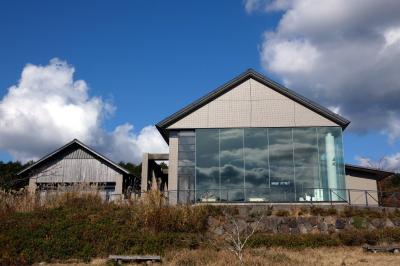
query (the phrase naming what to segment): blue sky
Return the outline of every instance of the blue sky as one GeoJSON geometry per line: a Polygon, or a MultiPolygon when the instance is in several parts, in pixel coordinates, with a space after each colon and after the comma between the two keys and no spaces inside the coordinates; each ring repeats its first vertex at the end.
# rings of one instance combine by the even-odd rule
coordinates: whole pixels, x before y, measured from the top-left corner
{"type": "MultiPolygon", "coordinates": [[[[273,12],[264,12],[264,10],[246,9],[244,1],[224,1],[2,1],[0,5],[0,99],[7,95],[9,87],[16,85],[26,64],[46,66],[53,57],[63,60],[75,68],[74,80],[84,80],[90,89],[88,93],[90,97],[98,96],[115,107],[115,111],[101,122],[101,128],[111,133],[118,125],[128,123],[134,126],[133,134],[139,134],[140,130],[149,125],[153,125],[168,115],[227,81],[248,68],[252,68],[279,82],[285,83],[287,78],[295,79],[265,62],[264,44],[266,40],[263,34],[270,31],[277,33],[277,26],[288,9],[280,9],[273,12]]],[[[356,156],[364,156],[378,160],[381,156],[397,154],[400,144],[396,137],[390,141],[387,135],[383,134],[378,130],[357,130],[345,131],[345,157],[347,162],[356,163],[356,156]]],[[[295,82],[290,82],[290,88],[318,101],[313,93],[304,88],[304,83],[299,81],[299,91],[295,82]]],[[[0,159],[8,160],[16,157],[9,145],[0,146],[0,159]]]]}

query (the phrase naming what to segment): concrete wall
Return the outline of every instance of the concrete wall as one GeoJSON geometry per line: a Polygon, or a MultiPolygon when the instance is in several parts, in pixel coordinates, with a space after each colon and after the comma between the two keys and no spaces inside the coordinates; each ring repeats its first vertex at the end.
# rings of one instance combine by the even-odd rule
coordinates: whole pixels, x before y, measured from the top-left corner
{"type": "Polygon", "coordinates": [[[378,193],[377,182],[376,180],[348,175],[346,175],[345,180],[346,184],[346,188],[349,189],[347,196],[348,198],[350,195],[350,203],[356,205],[366,205],[367,202],[369,206],[378,206],[378,193]],[[369,190],[366,194],[365,190],[369,190]]]}
{"type": "Polygon", "coordinates": [[[149,155],[148,153],[144,153],[143,156],[142,161],[141,178],[141,191],[147,191],[148,189],[149,169],[148,171],[149,166],[148,163],[149,163],[148,159],[149,155]]]}
{"type": "Polygon", "coordinates": [[[231,90],[168,127],[169,129],[198,128],[223,128],[246,127],[280,127],[313,126],[337,126],[337,124],[279,93],[272,89],[252,79],[249,79],[231,90]]]}

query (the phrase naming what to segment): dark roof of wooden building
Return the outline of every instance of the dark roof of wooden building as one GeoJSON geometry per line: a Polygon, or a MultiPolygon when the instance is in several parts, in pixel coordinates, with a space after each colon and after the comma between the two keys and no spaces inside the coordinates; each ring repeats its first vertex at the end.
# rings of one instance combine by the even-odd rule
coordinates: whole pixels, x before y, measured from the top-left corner
{"type": "Polygon", "coordinates": [[[395,174],[394,172],[387,171],[370,167],[359,166],[350,164],[345,164],[345,169],[346,175],[350,175],[358,177],[373,179],[378,180],[378,181],[395,174]]]}

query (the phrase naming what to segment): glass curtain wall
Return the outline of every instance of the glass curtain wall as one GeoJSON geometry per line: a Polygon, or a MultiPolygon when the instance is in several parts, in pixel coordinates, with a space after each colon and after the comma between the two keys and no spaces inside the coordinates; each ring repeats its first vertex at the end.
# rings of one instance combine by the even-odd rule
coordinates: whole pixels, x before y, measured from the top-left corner
{"type": "Polygon", "coordinates": [[[222,191],[220,196],[222,201],[244,201],[244,168],[243,145],[244,136],[243,135],[243,129],[221,129],[219,133],[220,149],[219,153],[220,155],[220,179],[222,191]]]}
{"type": "Polygon", "coordinates": [[[306,201],[341,201],[345,200],[344,166],[342,144],[342,131],[340,127],[310,127],[306,128],[246,128],[224,129],[196,129],[196,145],[195,149],[196,167],[196,201],[215,201],[283,202],[306,201]]]}
{"type": "Polygon", "coordinates": [[[295,191],[294,166],[293,149],[292,128],[268,128],[269,150],[270,176],[271,192],[269,201],[276,202],[288,202],[295,201],[295,191]]]}
{"type": "Polygon", "coordinates": [[[220,188],[219,153],[219,129],[202,129],[200,130],[196,130],[196,177],[195,175],[196,183],[196,199],[201,201],[212,202],[220,199],[220,188]]]}
{"type": "Polygon", "coordinates": [[[244,131],[244,153],[245,175],[245,195],[247,201],[267,201],[266,197],[269,193],[270,182],[269,173],[269,160],[268,153],[269,155],[267,128],[258,128],[250,129],[246,128],[244,131]]]}

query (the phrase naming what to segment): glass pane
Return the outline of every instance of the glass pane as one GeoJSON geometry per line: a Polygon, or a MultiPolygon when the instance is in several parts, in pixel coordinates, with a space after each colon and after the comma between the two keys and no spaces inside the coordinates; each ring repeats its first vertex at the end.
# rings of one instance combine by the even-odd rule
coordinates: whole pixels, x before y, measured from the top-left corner
{"type": "Polygon", "coordinates": [[[244,201],[244,171],[243,148],[243,129],[220,129],[220,154],[221,196],[221,200],[230,201],[244,201]]]}
{"type": "Polygon", "coordinates": [[[294,155],[295,169],[295,176],[297,201],[323,201],[319,188],[322,188],[322,184],[319,178],[318,151],[317,133],[316,128],[295,128],[293,131],[294,155]]]}
{"type": "Polygon", "coordinates": [[[178,158],[178,191],[179,189],[178,198],[178,203],[187,203],[194,202],[195,174],[195,164],[194,166],[195,158],[195,151],[194,147],[195,139],[195,131],[181,131],[177,133],[179,138],[178,143],[178,151],[179,149],[178,158]],[[194,143],[192,144],[183,144],[185,143],[194,143]]]}
{"type": "Polygon", "coordinates": [[[288,202],[295,200],[294,177],[293,153],[292,136],[292,128],[268,128],[269,146],[269,161],[270,169],[271,201],[279,202],[283,201],[288,202]]]}
{"type": "Polygon", "coordinates": [[[243,130],[245,135],[244,141],[245,167],[245,187],[246,201],[268,201],[267,195],[269,191],[269,176],[268,153],[268,143],[267,128],[247,128],[243,130]]]}
{"type": "Polygon", "coordinates": [[[318,134],[320,162],[320,174],[322,181],[323,187],[327,188],[324,193],[324,200],[344,201],[346,197],[346,194],[344,190],[345,186],[344,179],[344,165],[343,161],[342,138],[342,131],[340,127],[325,127],[321,128],[318,128],[318,134]]]}
{"type": "Polygon", "coordinates": [[[219,199],[219,195],[218,191],[219,187],[219,129],[197,129],[196,132],[196,201],[216,201],[219,199]]]}

